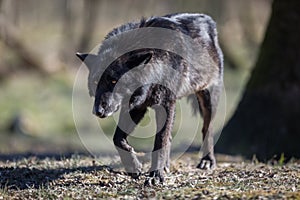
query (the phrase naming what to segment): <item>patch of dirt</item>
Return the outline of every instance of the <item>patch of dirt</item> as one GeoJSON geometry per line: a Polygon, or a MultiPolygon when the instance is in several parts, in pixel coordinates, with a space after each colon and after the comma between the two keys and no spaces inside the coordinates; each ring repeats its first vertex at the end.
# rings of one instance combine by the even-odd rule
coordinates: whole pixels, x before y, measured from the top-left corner
{"type": "MultiPolygon", "coordinates": [[[[295,160],[290,162],[285,165],[272,165],[260,163],[245,162],[241,161],[237,162],[219,161],[218,166],[215,170],[204,171],[195,168],[199,160],[198,156],[194,154],[187,154],[173,162],[170,172],[165,178],[165,183],[150,187],[145,187],[144,182],[146,178],[146,173],[136,180],[129,177],[118,167],[118,157],[112,157],[108,158],[101,157],[96,159],[88,156],[84,156],[74,155],[68,158],[38,158],[34,156],[13,161],[0,161],[0,199],[16,198],[19,199],[34,199],[38,198],[51,199],[92,199],[96,198],[113,199],[233,199],[300,199],[300,162],[295,160]],[[114,169],[102,163],[109,162],[114,169]]],[[[145,169],[149,166],[146,163],[145,169]]]]}

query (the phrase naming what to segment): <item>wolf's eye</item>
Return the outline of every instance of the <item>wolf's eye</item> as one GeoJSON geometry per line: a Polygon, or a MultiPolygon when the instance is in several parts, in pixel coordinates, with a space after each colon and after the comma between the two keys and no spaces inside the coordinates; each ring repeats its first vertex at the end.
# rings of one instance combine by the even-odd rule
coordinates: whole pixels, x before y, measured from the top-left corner
{"type": "Polygon", "coordinates": [[[117,81],[116,80],[112,80],[111,82],[112,84],[116,84],[117,81]]]}

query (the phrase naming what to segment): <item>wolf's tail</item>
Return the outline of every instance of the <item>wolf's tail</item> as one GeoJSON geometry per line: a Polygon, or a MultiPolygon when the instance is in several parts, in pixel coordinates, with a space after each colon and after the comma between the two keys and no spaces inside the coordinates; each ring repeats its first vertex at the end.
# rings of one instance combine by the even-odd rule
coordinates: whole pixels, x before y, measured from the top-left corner
{"type": "MultiPolygon", "coordinates": [[[[212,117],[214,117],[215,116],[219,100],[222,93],[223,87],[223,80],[219,80],[219,82],[211,86],[207,89],[209,93],[210,97],[211,108],[212,112],[212,117]]],[[[191,104],[193,115],[197,115],[200,111],[200,113],[202,117],[202,112],[201,107],[199,104],[196,94],[190,94],[187,98],[187,102],[191,104]]]]}
{"type": "Polygon", "coordinates": [[[191,105],[192,109],[192,112],[195,117],[199,112],[199,110],[202,117],[202,115],[201,106],[200,108],[197,98],[198,97],[194,94],[189,94],[191,95],[187,96],[187,102],[191,105]]]}

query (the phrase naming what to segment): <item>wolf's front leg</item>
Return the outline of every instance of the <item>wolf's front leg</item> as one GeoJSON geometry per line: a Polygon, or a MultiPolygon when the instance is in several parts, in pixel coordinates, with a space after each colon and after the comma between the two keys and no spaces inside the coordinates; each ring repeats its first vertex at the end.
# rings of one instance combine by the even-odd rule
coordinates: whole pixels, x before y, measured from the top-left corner
{"type": "Polygon", "coordinates": [[[135,152],[133,147],[129,145],[126,138],[134,129],[143,117],[146,111],[146,109],[135,109],[131,111],[130,112],[130,113],[122,111],[121,112],[120,114],[118,126],[115,132],[114,139],[113,137],[114,144],[116,147],[120,156],[122,163],[124,166],[127,173],[134,178],[136,178],[140,175],[142,166],[140,162],[138,160],[135,152]]]}
{"type": "Polygon", "coordinates": [[[159,182],[164,182],[164,170],[168,172],[169,165],[171,142],[172,137],[171,133],[173,125],[175,113],[175,101],[170,103],[166,106],[162,107],[162,106],[154,108],[156,113],[157,133],[155,138],[155,142],[154,147],[152,154],[152,160],[149,177],[146,180],[145,185],[153,185],[159,182]]]}

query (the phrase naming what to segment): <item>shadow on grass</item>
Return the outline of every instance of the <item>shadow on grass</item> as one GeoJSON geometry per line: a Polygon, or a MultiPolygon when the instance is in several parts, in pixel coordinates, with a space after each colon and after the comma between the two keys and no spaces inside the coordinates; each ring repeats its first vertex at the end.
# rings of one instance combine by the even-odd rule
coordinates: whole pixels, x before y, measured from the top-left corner
{"type": "MultiPolygon", "coordinates": [[[[52,169],[47,169],[46,165],[43,169],[39,164],[38,168],[34,166],[26,167],[0,167],[0,188],[2,189],[25,190],[23,189],[33,188],[37,189],[43,187],[47,185],[53,181],[59,179],[63,175],[75,172],[85,173],[89,173],[95,171],[107,170],[113,173],[119,173],[114,171],[110,167],[106,165],[92,166],[69,167],[65,167],[52,169]]],[[[63,160],[68,158],[72,158],[73,154],[64,155],[48,154],[42,154],[38,155],[33,155],[37,158],[42,160],[48,158],[56,160],[63,160]]],[[[5,160],[8,162],[23,159],[29,158],[32,154],[17,154],[13,155],[0,155],[0,160],[5,160]]]]}
{"type": "MultiPolygon", "coordinates": [[[[78,153],[77,154],[71,153],[66,153],[62,154],[52,153],[29,153],[7,154],[0,154],[0,161],[10,163],[10,166],[14,162],[13,167],[5,167],[0,166],[0,189],[24,190],[29,188],[33,188],[38,189],[48,185],[52,182],[58,179],[63,178],[62,175],[78,172],[87,174],[96,171],[101,171],[106,170],[114,174],[121,173],[112,169],[116,167],[119,168],[119,165],[114,166],[113,164],[109,166],[107,165],[92,166],[68,167],[64,167],[56,168],[49,166],[48,167],[46,163],[44,166],[32,164],[28,164],[20,166],[18,166],[18,162],[22,162],[27,160],[33,158],[40,161],[44,161],[48,159],[52,161],[63,161],[68,159],[72,159],[76,156],[82,157],[88,157],[91,155],[87,153],[78,153]]],[[[195,152],[199,151],[199,147],[191,146],[186,152],[195,152]]],[[[138,158],[144,163],[149,162],[150,160],[142,157],[138,158]]],[[[104,155],[111,156],[116,154],[108,152],[104,155]]],[[[178,152],[174,150],[174,152],[178,152]]]]}

